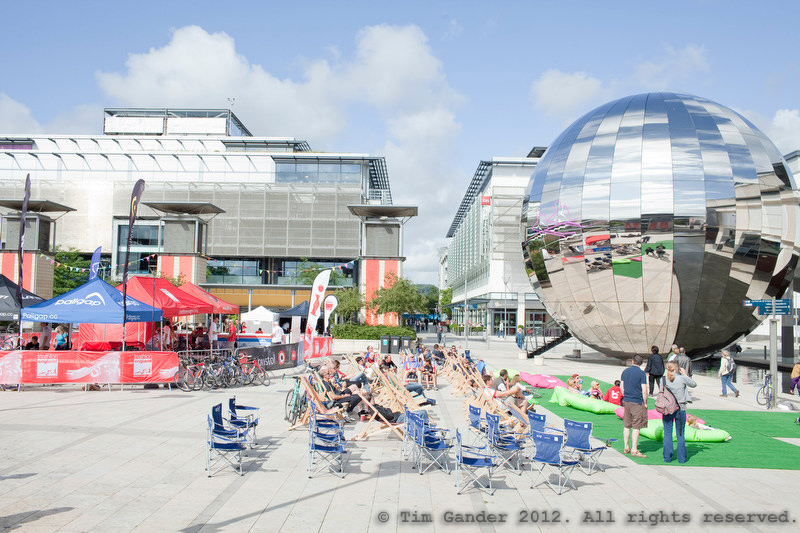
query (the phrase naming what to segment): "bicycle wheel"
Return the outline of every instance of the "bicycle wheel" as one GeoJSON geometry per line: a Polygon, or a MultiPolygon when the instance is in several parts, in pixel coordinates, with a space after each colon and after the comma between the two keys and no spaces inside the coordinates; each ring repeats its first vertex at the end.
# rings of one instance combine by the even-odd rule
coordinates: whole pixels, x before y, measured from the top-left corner
{"type": "Polygon", "coordinates": [[[242,384],[244,385],[248,385],[252,384],[257,381],[257,372],[253,365],[245,363],[240,368],[243,377],[242,384]]]}
{"type": "Polygon", "coordinates": [[[285,402],[285,419],[292,425],[294,424],[297,418],[297,410],[295,407],[297,392],[294,388],[288,391],[285,402]]]}
{"type": "Polygon", "coordinates": [[[763,406],[768,404],[769,400],[769,395],[768,386],[765,384],[758,390],[756,399],[758,404],[763,406]]]}
{"type": "Polygon", "coordinates": [[[175,383],[182,391],[186,392],[190,392],[192,389],[188,382],[188,377],[189,373],[186,367],[181,365],[175,375],[174,379],[175,383]]]}
{"type": "Polygon", "coordinates": [[[269,379],[261,368],[255,366],[251,368],[252,383],[258,385],[265,385],[265,379],[269,379]]]}
{"type": "Polygon", "coordinates": [[[261,383],[265,386],[269,386],[271,383],[271,379],[272,379],[269,371],[267,370],[260,370],[263,375],[261,383]]]}

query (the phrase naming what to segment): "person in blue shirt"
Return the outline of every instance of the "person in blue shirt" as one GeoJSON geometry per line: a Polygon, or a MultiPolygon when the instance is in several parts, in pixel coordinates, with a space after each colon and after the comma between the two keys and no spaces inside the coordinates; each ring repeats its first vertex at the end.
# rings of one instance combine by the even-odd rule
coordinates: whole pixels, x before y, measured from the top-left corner
{"type": "Polygon", "coordinates": [[[638,450],[638,444],[640,429],[647,426],[647,408],[646,399],[648,395],[647,386],[647,376],[641,368],[643,357],[637,354],[633,357],[632,364],[621,375],[622,404],[624,408],[623,422],[624,426],[623,434],[624,454],[630,453],[633,457],[645,458],[647,456],[638,450]],[[631,443],[630,448],[628,444],[630,439],[631,443]]]}

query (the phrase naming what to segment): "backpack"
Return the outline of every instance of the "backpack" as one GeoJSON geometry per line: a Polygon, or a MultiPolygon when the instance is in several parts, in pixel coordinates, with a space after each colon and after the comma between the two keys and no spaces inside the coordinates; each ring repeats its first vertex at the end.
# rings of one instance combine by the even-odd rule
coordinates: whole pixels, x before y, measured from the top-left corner
{"type": "Polygon", "coordinates": [[[732,356],[730,357],[729,358],[729,373],[730,373],[734,372],[736,365],[736,364],[732,356]]]}
{"type": "Polygon", "coordinates": [[[656,397],[655,406],[656,411],[664,415],[670,415],[675,413],[679,408],[678,403],[673,393],[666,388],[666,386],[662,386],[656,397]]]}

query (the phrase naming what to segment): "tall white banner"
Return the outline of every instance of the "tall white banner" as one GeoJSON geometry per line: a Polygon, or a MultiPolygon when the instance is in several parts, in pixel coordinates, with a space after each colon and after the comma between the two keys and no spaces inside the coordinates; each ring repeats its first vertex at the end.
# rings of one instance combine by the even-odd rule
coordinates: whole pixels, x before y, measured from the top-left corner
{"type": "Polygon", "coordinates": [[[329,320],[331,315],[338,305],[338,299],[335,295],[331,294],[326,297],[324,301],[324,331],[327,332],[329,325],[329,320]]]}
{"type": "Polygon", "coordinates": [[[323,271],[318,274],[313,283],[311,297],[309,301],[309,311],[304,339],[304,354],[310,354],[313,358],[313,339],[317,322],[322,312],[323,306],[323,300],[330,278],[332,270],[328,269],[323,271]]]}

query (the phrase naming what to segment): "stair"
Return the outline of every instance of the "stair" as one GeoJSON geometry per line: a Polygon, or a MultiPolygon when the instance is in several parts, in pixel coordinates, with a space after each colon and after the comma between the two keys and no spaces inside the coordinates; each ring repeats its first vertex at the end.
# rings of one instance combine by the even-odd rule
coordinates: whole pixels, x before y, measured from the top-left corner
{"type": "Polygon", "coordinates": [[[527,351],[527,358],[532,358],[562,343],[568,339],[572,337],[572,336],[569,332],[565,330],[560,336],[553,339],[536,349],[532,351],[527,351]]]}

